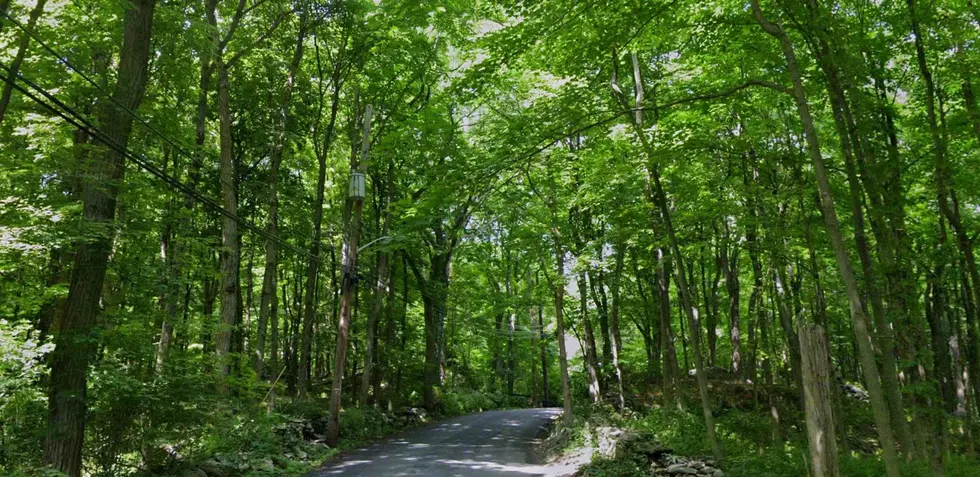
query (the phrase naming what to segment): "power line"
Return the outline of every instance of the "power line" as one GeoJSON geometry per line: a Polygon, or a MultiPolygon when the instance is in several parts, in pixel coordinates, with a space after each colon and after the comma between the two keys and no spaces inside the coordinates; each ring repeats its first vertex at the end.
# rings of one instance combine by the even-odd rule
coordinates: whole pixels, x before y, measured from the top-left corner
{"type": "MultiPolygon", "coordinates": [[[[50,46],[24,25],[11,16],[9,12],[0,12],[10,22],[35,41],[44,49],[55,57],[56,61],[65,65],[68,69],[82,77],[85,81],[93,86],[118,108],[124,111],[131,117],[158,136],[167,144],[186,156],[200,168],[204,168],[204,164],[193,154],[180,144],[165,135],[134,111],[121,103],[109,92],[97,82],[71,63],[66,56],[61,54],[50,46]]],[[[234,185],[219,178],[222,183],[234,189],[234,185]]]]}
{"type": "MultiPolygon", "coordinates": [[[[300,256],[317,262],[322,265],[326,265],[322,257],[312,255],[306,250],[295,247],[285,242],[280,238],[243,219],[192,187],[167,174],[155,166],[145,157],[135,153],[115,142],[83,115],[64,103],[45,89],[17,72],[16,77],[46,99],[39,97],[13,80],[12,85],[19,92],[63,119],[77,128],[93,135],[101,142],[162,181],[184,193],[223,216],[230,218],[248,230],[264,238],[271,240],[283,248],[300,256]]],[[[0,68],[10,76],[0,75],[0,81],[11,81],[14,72],[6,65],[0,64],[0,68]]],[[[380,278],[375,274],[364,271],[357,273],[358,277],[376,282],[380,278]]],[[[463,311],[457,307],[447,308],[445,312],[453,311],[459,313],[463,311]]],[[[419,289],[419,293],[430,299],[432,294],[419,289]]],[[[410,295],[398,297],[407,302],[411,302],[410,295]]],[[[328,243],[324,245],[327,250],[334,248],[333,244],[328,243]]]]}
{"type": "MultiPolygon", "coordinates": [[[[167,174],[155,166],[143,155],[139,155],[116,143],[81,114],[65,104],[46,90],[17,72],[16,77],[28,85],[58,107],[52,106],[14,81],[13,72],[5,65],[0,64],[1,68],[10,76],[0,76],[3,81],[9,81],[18,91],[74,126],[98,137],[101,142],[164,182],[196,200],[205,206],[234,221],[248,230],[298,255],[323,264],[323,259],[308,252],[284,242],[281,238],[266,231],[226,209],[218,203],[190,186],[182,183],[176,178],[167,174]]],[[[198,166],[204,168],[203,164],[198,157],[154,127],[137,113],[119,102],[112,94],[39,37],[7,12],[0,12],[9,21],[35,41],[56,59],[95,88],[112,103],[180,153],[186,156],[198,166]]],[[[368,273],[357,273],[361,278],[379,278],[368,273]]],[[[454,307],[445,311],[461,312],[460,308],[454,307]]],[[[431,299],[431,296],[419,288],[420,293],[431,299]]],[[[410,296],[401,296],[402,300],[410,302],[410,296]]],[[[325,248],[332,249],[334,245],[327,243],[325,248]]],[[[233,186],[222,180],[223,184],[233,186]]]]}
{"type": "MultiPolygon", "coordinates": [[[[266,231],[226,209],[214,200],[206,196],[192,187],[182,183],[177,179],[167,174],[155,166],[145,157],[132,152],[127,148],[120,145],[91,123],[85,116],[66,105],[48,91],[17,73],[16,78],[27,84],[31,88],[56,106],[50,104],[14,81],[13,71],[5,65],[0,64],[0,68],[8,75],[0,75],[0,79],[11,84],[18,91],[79,129],[87,132],[98,138],[101,143],[119,153],[124,157],[169,185],[188,195],[207,207],[232,220],[246,229],[284,248],[300,255],[319,262],[322,259],[285,242],[277,236],[266,231]]],[[[333,246],[328,243],[328,248],[333,246]]]]}
{"type": "MultiPolygon", "coordinates": [[[[323,257],[311,255],[308,251],[295,247],[232,213],[212,199],[164,172],[150,163],[148,159],[129,150],[116,142],[95,126],[89,120],[46,90],[18,73],[16,77],[42,96],[43,99],[15,81],[11,81],[12,76],[0,75],[0,81],[11,82],[14,89],[77,128],[95,136],[101,143],[119,153],[124,157],[169,185],[190,196],[207,207],[232,220],[261,237],[269,239],[286,249],[296,254],[323,264],[323,257]]],[[[371,279],[376,282],[380,277],[375,273],[359,271],[358,276],[362,279],[371,279]]],[[[394,292],[392,294],[407,303],[412,302],[410,294],[394,292]]],[[[460,314],[464,311],[458,307],[445,306],[445,320],[450,311],[460,314]]],[[[497,334],[496,330],[489,330],[478,334],[485,336],[502,335],[511,335],[509,331],[497,334]]],[[[426,298],[433,298],[433,294],[418,287],[419,294],[426,298]]],[[[9,75],[14,74],[7,65],[0,64],[0,68],[9,75]]],[[[333,248],[333,244],[326,244],[327,249],[333,248]]],[[[513,335],[520,335],[522,331],[517,331],[513,335]]],[[[524,331],[528,336],[530,332],[524,331]]]]}

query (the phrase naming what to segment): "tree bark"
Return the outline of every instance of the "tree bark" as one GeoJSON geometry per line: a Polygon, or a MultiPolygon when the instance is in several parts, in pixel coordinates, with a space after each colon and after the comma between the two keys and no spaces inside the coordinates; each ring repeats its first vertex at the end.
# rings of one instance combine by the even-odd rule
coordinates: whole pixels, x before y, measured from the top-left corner
{"type": "MultiPolygon", "coordinates": [[[[220,376],[227,376],[230,372],[232,345],[232,338],[238,314],[239,268],[240,255],[237,219],[225,216],[222,227],[221,272],[219,326],[216,335],[216,352],[218,356],[218,368],[220,376]]],[[[232,135],[232,121],[230,109],[229,84],[228,71],[223,61],[219,58],[217,63],[220,145],[220,171],[219,171],[222,206],[233,215],[237,216],[237,194],[234,186],[236,178],[234,163],[232,135]]]]}
{"type": "MultiPolygon", "coordinates": [[[[637,291],[641,299],[643,320],[634,319],[635,324],[642,336],[647,360],[646,367],[646,373],[650,383],[654,382],[661,377],[659,362],[660,362],[660,330],[659,307],[656,311],[659,319],[654,319],[654,308],[659,306],[659,302],[656,298],[652,299],[643,285],[649,280],[647,271],[640,271],[635,252],[632,252],[631,257],[637,285],[637,291]]],[[[663,388],[666,398],[668,393],[667,384],[663,382],[663,388]]]]}
{"type": "Polygon", "coordinates": [[[746,241],[752,269],[753,283],[748,304],[748,335],[749,341],[752,345],[752,351],[749,356],[746,368],[746,373],[748,380],[757,383],[758,359],[758,341],[755,337],[755,331],[763,322],[762,300],[763,286],[763,271],[757,225],[758,219],[758,210],[755,201],[758,179],[758,170],[754,150],[750,149],[748,156],[752,162],[745,167],[743,182],[747,190],[747,210],[749,219],[747,222],[746,241]]]}
{"type": "Polygon", "coordinates": [[[123,149],[127,147],[132,127],[132,118],[121,108],[137,109],[146,89],[152,23],[155,0],[135,0],[127,5],[124,22],[122,45],[113,97],[123,108],[104,104],[99,113],[98,122],[104,134],[97,139],[104,144],[113,146],[93,154],[85,166],[86,181],[82,184],[83,219],[97,231],[94,238],[77,243],[74,269],[66,302],[66,312],[54,326],[56,348],[51,354],[49,402],[49,417],[43,455],[44,463],[73,477],[82,476],[82,454],[87,406],[86,396],[87,368],[96,348],[94,330],[99,312],[99,303],[114,235],[112,228],[118,193],[124,178],[125,156],[112,147],[123,149]]]}
{"type": "MultiPolygon", "coordinates": [[[[601,268],[590,268],[589,275],[589,291],[591,292],[596,308],[599,325],[600,334],[602,341],[602,359],[601,363],[596,363],[602,366],[606,366],[613,361],[612,340],[610,330],[610,323],[609,310],[607,304],[605,288],[605,275],[601,268]]],[[[599,257],[601,260],[601,240],[597,240],[600,248],[599,253],[599,257]]]]}
{"type": "MultiPolygon", "coordinates": [[[[827,88],[834,120],[840,141],[850,195],[850,202],[854,220],[854,236],[868,298],[871,305],[876,337],[881,357],[882,383],[891,415],[892,424],[901,447],[906,452],[913,453],[914,445],[905,416],[904,404],[899,388],[896,365],[894,339],[892,335],[893,326],[900,327],[908,319],[892,320],[888,319],[876,274],[868,238],[866,234],[861,187],[855,161],[855,155],[861,164],[865,164],[863,149],[854,124],[835,56],[822,27],[818,25],[813,29],[819,33],[816,54],[827,79],[827,88]]],[[[868,189],[869,202],[878,207],[872,207],[872,224],[877,236],[880,253],[885,270],[895,276],[891,234],[886,231],[880,205],[876,176],[865,168],[861,175],[868,189]]],[[[900,278],[890,276],[892,285],[888,305],[893,308],[902,303],[899,313],[905,315],[905,291],[898,287],[900,278]]],[[[822,16],[814,0],[812,7],[811,22],[817,23],[822,16]]]]}
{"type": "Polygon", "coordinates": [[[806,422],[810,453],[810,465],[813,477],[840,477],[838,452],[832,403],[833,397],[830,363],[826,337],[822,328],[818,325],[801,323],[799,333],[802,344],[803,389],[805,405],[806,422]]]}
{"type": "MultiPolygon", "coordinates": [[[[389,411],[393,410],[394,401],[397,396],[393,369],[400,363],[396,357],[398,350],[396,343],[397,336],[394,312],[396,295],[395,293],[394,278],[397,274],[394,270],[396,264],[393,251],[390,259],[392,263],[390,267],[385,311],[386,315],[384,329],[383,350],[378,354],[381,358],[379,363],[382,367],[379,371],[378,381],[387,381],[387,391],[378,396],[385,399],[384,403],[389,411]]],[[[407,295],[400,298],[404,301],[408,299],[407,295]]]]}
{"type": "Polygon", "coordinates": [[[706,321],[708,353],[708,366],[713,367],[716,365],[718,316],[719,312],[718,297],[718,291],[721,273],[722,273],[717,253],[713,254],[714,256],[716,265],[713,277],[709,280],[707,270],[709,261],[704,253],[708,247],[706,245],[702,250],[700,265],[700,269],[702,280],[702,288],[704,296],[704,305],[706,312],[706,321]]]}
{"type": "Polygon", "coordinates": [[[602,400],[599,378],[598,367],[598,361],[595,342],[594,331],[588,313],[588,307],[586,274],[584,270],[579,272],[578,283],[578,288],[580,296],[580,317],[582,322],[584,335],[583,340],[585,363],[587,374],[589,395],[592,402],[597,403],[602,400]]]}
{"type": "MultiPolygon", "coordinates": [[[[553,231],[555,243],[556,275],[554,286],[554,295],[556,326],[556,337],[558,342],[562,392],[563,398],[563,420],[566,425],[571,425],[573,419],[567,355],[565,343],[565,329],[563,307],[565,289],[564,262],[564,252],[559,237],[559,232],[556,224],[553,231]]],[[[555,206],[552,203],[552,212],[553,220],[557,221],[555,206]]]]}
{"type": "Polygon", "coordinates": [[[621,279],[624,261],[625,248],[625,244],[619,244],[616,249],[615,267],[611,285],[612,299],[609,321],[610,331],[612,342],[612,362],[616,379],[617,389],[617,404],[620,409],[625,409],[626,404],[624,392],[623,377],[620,360],[620,356],[622,352],[622,344],[620,328],[620,323],[621,279]]]}
{"type": "Polygon", "coordinates": [[[509,249],[505,248],[506,252],[506,279],[505,283],[506,295],[506,301],[508,305],[509,314],[507,340],[507,396],[513,396],[514,394],[516,371],[516,363],[514,349],[514,336],[516,333],[516,314],[512,304],[514,289],[512,283],[514,270],[513,269],[514,265],[511,258],[509,249]]]}
{"type": "Polygon", "coordinates": [[[446,304],[449,281],[449,269],[451,261],[451,255],[440,253],[431,256],[428,278],[424,278],[417,272],[423,297],[423,311],[425,322],[425,356],[423,378],[423,403],[427,410],[431,412],[437,409],[439,401],[439,389],[443,382],[442,364],[444,351],[442,346],[442,342],[446,312],[446,304]]]}
{"type": "Polygon", "coordinates": [[[971,73],[968,69],[963,69],[962,76],[961,90],[970,121],[973,128],[974,135],[977,141],[980,142],[980,107],[978,107],[977,101],[972,82],[971,73]]]}
{"type": "MultiPolygon", "coordinates": [[[[675,268],[675,276],[681,299],[681,304],[687,316],[691,339],[696,372],[696,377],[708,439],[714,457],[717,461],[722,461],[722,452],[716,434],[710,394],[708,389],[705,366],[700,347],[700,316],[695,303],[696,298],[692,295],[685,276],[683,261],[677,237],[672,224],[666,196],[660,177],[658,168],[654,163],[649,171],[653,180],[655,195],[667,233],[672,254],[679,263],[675,268]]],[[[647,146],[649,162],[653,160],[652,150],[647,146]]]]}
{"type": "Polygon", "coordinates": [[[941,305],[936,306],[937,302],[941,304],[942,288],[939,277],[943,277],[943,263],[936,270],[928,272],[926,292],[924,297],[926,318],[929,326],[935,371],[940,393],[945,405],[946,412],[953,413],[956,409],[956,401],[953,386],[955,379],[951,366],[950,347],[950,334],[947,330],[944,310],[941,305]]]}
{"type": "MultiPolygon", "coordinates": [[[[503,310],[499,310],[495,313],[494,328],[494,335],[491,343],[492,361],[492,371],[490,377],[492,387],[497,390],[501,390],[504,382],[503,336],[504,334],[503,326],[505,318],[505,314],[503,310]],[[496,383],[499,378],[500,382],[496,383]]],[[[498,294],[500,293],[499,286],[495,281],[491,281],[493,291],[498,294]]]]}
{"type": "MultiPolygon", "coordinates": [[[[377,327],[384,303],[384,298],[387,293],[389,274],[387,253],[381,253],[378,262],[377,272],[378,278],[375,287],[375,294],[371,309],[369,313],[365,336],[364,363],[360,385],[359,402],[360,406],[366,406],[371,403],[370,389],[374,378],[377,335],[377,327]]],[[[377,395],[373,401],[377,402],[377,395]]]]}

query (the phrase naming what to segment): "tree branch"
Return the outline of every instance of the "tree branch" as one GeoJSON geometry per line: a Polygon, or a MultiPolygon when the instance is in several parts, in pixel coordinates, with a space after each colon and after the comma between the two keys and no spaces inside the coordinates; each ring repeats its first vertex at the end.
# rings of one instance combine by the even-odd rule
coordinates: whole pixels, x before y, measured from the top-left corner
{"type": "Polygon", "coordinates": [[[245,47],[233,56],[226,64],[226,68],[230,69],[238,61],[255,47],[263,42],[274,33],[281,23],[284,18],[293,11],[287,11],[289,12],[284,12],[278,16],[264,33],[257,38],[252,43],[245,47]]]}
{"type": "Polygon", "coordinates": [[[768,88],[784,94],[793,94],[789,88],[768,81],[753,79],[749,79],[742,83],[721,91],[701,94],[675,100],[663,104],[659,108],[666,108],[697,101],[715,99],[729,96],[735,93],[753,86],[758,86],[768,88]]]}

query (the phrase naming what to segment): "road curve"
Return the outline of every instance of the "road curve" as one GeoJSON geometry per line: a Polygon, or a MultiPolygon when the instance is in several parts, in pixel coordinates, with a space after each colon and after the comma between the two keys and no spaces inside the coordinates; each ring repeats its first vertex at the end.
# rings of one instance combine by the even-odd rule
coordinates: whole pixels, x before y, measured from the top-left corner
{"type": "Polygon", "coordinates": [[[547,467],[533,465],[531,453],[533,441],[543,434],[552,418],[561,413],[559,408],[494,411],[468,415],[440,422],[402,433],[348,453],[326,464],[305,477],[404,476],[453,477],[520,476],[524,477],[553,475],[547,467]]]}

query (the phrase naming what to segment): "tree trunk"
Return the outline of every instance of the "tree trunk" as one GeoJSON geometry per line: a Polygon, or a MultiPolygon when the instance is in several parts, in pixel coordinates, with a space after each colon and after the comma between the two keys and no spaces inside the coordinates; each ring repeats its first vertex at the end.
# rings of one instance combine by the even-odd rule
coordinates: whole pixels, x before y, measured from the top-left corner
{"type": "Polygon", "coordinates": [[[142,100],[146,85],[152,21],[155,4],[155,0],[135,0],[127,5],[123,29],[123,40],[113,97],[123,108],[119,108],[104,104],[99,114],[99,124],[105,136],[98,139],[110,147],[94,154],[85,166],[85,181],[82,186],[83,219],[100,233],[76,244],[75,264],[67,298],[65,313],[53,328],[56,346],[50,357],[49,417],[43,455],[44,463],[73,477],[82,476],[82,449],[87,409],[86,394],[87,368],[97,346],[93,333],[99,311],[99,303],[114,235],[111,231],[119,188],[124,178],[125,156],[112,147],[127,148],[133,120],[123,109],[135,110],[142,100]]]}
{"type": "Polygon", "coordinates": [[[333,88],[331,102],[330,118],[326,129],[322,146],[317,151],[318,170],[316,196],[313,206],[313,234],[309,249],[309,256],[305,284],[302,339],[301,343],[299,365],[297,371],[297,389],[299,397],[306,397],[308,390],[310,377],[312,350],[313,330],[315,318],[315,285],[319,267],[324,196],[325,192],[326,159],[333,141],[337,115],[339,107],[339,97],[342,85],[340,78],[341,68],[339,60],[335,62],[331,79],[333,88]]]}
{"type": "MultiPolygon", "coordinates": [[[[367,405],[369,401],[368,391],[373,381],[380,377],[375,375],[376,333],[384,303],[385,295],[389,295],[390,283],[390,252],[379,252],[377,271],[377,280],[374,301],[369,315],[366,333],[367,337],[364,359],[364,368],[361,385],[359,401],[362,406],[367,405]]],[[[394,164],[389,161],[384,190],[378,193],[385,196],[380,198],[380,207],[383,211],[384,218],[379,237],[386,237],[390,231],[392,217],[388,206],[394,197],[394,164]]],[[[375,405],[380,404],[380,395],[376,392],[374,398],[375,405]]]]}
{"type": "Polygon", "coordinates": [[[818,325],[801,323],[799,333],[802,343],[803,391],[805,404],[807,432],[810,452],[810,466],[812,470],[812,477],[836,477],[840,476],[834,415],[832,406],[833,396],[830,362],[824,330],[818,325]]]}
{"type": "Polygon", "coordinates": [[[491,384],[495,390],[501,390],[504,382],[504,371],[503,348],[502,342],[504,333],[503,326],[505,318],[505,312],[499,311],[495,314],[494,331],[494,336],[491,344],[493,356],[492,361],[493,369],[491,373],[491,384]],[[500,383],[496,383],[497,379],[499,379],[500,383]]]}
{"type": "MultiPolygon", "coordinates": [[[[554,294],[556,325],[556,337],[558,342],[562,392],[563,398],[563,420],[566,425],[571,425],[573,419],[567,355],[565,343],[565,328],[563,312],[563,305],[565,288],[564,263],[564,252],[558,237],[558,230],[556,225],[554,232],[555,238],[556,277],[554,285],[554,294]]],[[[556,211],[552,203],[552,217],[557,222],[556,211]]]]}
{"type": "Polygon", "coordinates": [[[537,362],[538,358],[534,352],[538,347],[537,331],[535,328],[535,307],[530,305],[533,295],[533,284],[530,267],[528,270],[526,298],[528,304],[528,329],[531,335],[530,343],[532,352],[531,357],[530,383],[531,407],[536,407],[540,405],[537,380],[537,362]]]}
{"type": "Polygon", "coordinates": [[[754,337],[755,331],[762,323],[763,319],[762,315],[763,271],[761,260],[761,253],[756,223],[758,218],[757,209],[753,198],[756,193],[756,186],[758,179],[758,173],[755,161],[754,151],[750,150],[749,155],[753,161],[751,168],[747,168],[743,182],[748,190],[747,208],[749,217],[746,235],[746,242],[752,268],[753,283],[748,305],[748,316],[749,324],[748,329],[749,341],[753,346],[746,368],[747,379],[757,384],[758,342],[754,337]]]}
{"type": "MultiPolygon", "coordinates": [[[[161,333],[156,359],[158,372],[163,368],[169,353],[169,349],[173,341],[174,325],[176,317],[176,294],[183,277],[184,254],[186,250],[183,235],[188,234],[191,224],[191,213],[197,200],[190,194],[184,194],[183,211],[176,229],[171,231],[166,251],[167,257],[167,290],[166,294],[167,312],[161,325],[161,333]]],[[[211,85],[213,60],[209,53],[203,52],[201,56],[197,114],[195,118],[195,145],[197,151],[202,151],[196,160],[192,158],[191,162],[188,166],[188,186],[193,189],[197,187],[200,181],[206,140],[206,122],[209,110],[208,103],[208,95],[211,85]]],[[[203,348],[206,354],[211,351],[211,316],[208,312],[205,328],[203,348]]],[[[210,0],[206,5],[206,9],[214,8],[210,0]]],[[[177,338],[186,343],[186,338],[177,338]]],[[[189,294],[189,286],[185,295],[189,294]]],[[[214,298],[203,298],[209,300],[214,298]]]]}
{"type": "MultiPolygon", "coordinates": [[[[232,338],[238,314],[239,265],[240,255],[237,224],[237,219],[226,216],[223,220],[221,259],[220,312],[219,326],[216,333],[216,352],[218,356],[218,368],[220,376],[227,376],[230,372],[232,345],[232,338]]],[[[223,207],[237,217],[237,196],[234,184],[236,179],[234,163],[232,135],[232,121],[230,107],[228,70],[220,57],[217,61],[220,145],[220,188],[223,207]]]]}
{"type": "Polygon", "coordinates": [[[508,396],[514,396],[515,392],[516,370],[516,364],[517,366],[514,344],[515,346],[515,335],[517,331],[517,315],[513,311],[510,315],[508,326],[508,351],[507,392],[508,396]]]}
{"type": "MultiPolygon", "coordinates": [[[[644,321],[642,326],[638,319],[634,321],[643,338],[647,360],[646,367],[646,373],[649,381],[653,384],[660,376],[660,331],[659,327],[662,320],[654,318],[654,308],[659,306],[659,300],[650,298],[643,284],[649,280],[646,272],[641,274],[637,261],[635,252],[631,256],[637,285],[637,291],[640,296],[644,321]]],[[[668,385],[664,382],[663,387],[666,399],[668,392],[668,385]]],[[[659,308],[656,312],[659,316],[659,308]]]]}
{"type": "Polygon", "coordinates": [[[730,231],[727,221],[724,225],[725,231],[725,240],[721,246],[719,264],[724,273],[726,290],[729,298],[728,309],[730,328],[730,341],[732,350],[731,367],[733,375],[737,378],[741,378],[741,347],[740,324],[740,291],[738,257],[737,249],[730,259],[729,254],[730,231]]]}
{"type": "MultiPolygon", "coordinates": [[[[794,326],[792,313],[787,302],[789,299],[787,285],[784,275],[785,266],[781,257],[783,250],[779,250],[774,253],[775,257],[774,271],[773,275],[775,292],[774,296],[781,326],[789,349],[791,370],[794,386],[798,387],[802,385],[801,357],[801,350],[800,339],[794,326]]],[[[783,240],[779,237],[776,241],[783,240]]]]}
{"type": "Polygon", "coordinates": [[[681,373],[676,353],[676,346],[671,324],[670,285],[670,278],[672,274],[672,265],[670,257],[665,254],[663,250],[658,248],[656,252],[659,266],[658,270],[657,289],[660,319],[659,321],[663,359],[665,390],[665,401],[668,400],[668,394],[673,395],[679,408],[683,410],[684,404],[683,394],[680,388],[681,373]]]}
{"type": "Polygon", "coordinates": [[[963,77],[961,86],[961,90],[970,121],[973,128],[973,132],[977,141],[980,141],[980,108],[978,105],[971,78],[971,72],[966,69],[961,73],[963,77]]]}
{"type": "Polygon", "coordinates": [[[708,353],[708,366],[712,367],[716,366],[718,315],[719,310],[718,301],[718,291],[721,271],[718,265],[717,253],[715,257],[716,265],[713,278],[710,281],[707,273],[707,262],[704,251],[707,247],[703,247],[700,264],[700,269],[702,280],[702,288],[704,296],[704,304],[707,316],[706,321],[708,353]]]}
{"type": "MultiPolygon", "coordinates": [[[[829,322],[827,314],[827,308],[826,299],[823,290],[810,227],[810,217],[804,220],[804,232],[808,253],[809,266],[814,285],[814,314],[816,323],[825,329],[829,326],[829,322]]],[[[802,198],[801,200],[801,209],[803,209],[802,198]]]]}
{"type": "MultiPolygon", "coordinates": [[[[161,234],[161,245],[164,289],[161,300],[165,312],[161,314],[162,323],[156,323],[161,330],[155,357],[155,372],[158,374],[162,373],[173,343],[174,327],[176,320],[178,301],[181,287],[179,281],[180,267],[177,261],[178,257],[176,234],[174,228],[174,212],[180,208],[173,200],[168,200],[166,206],[163,219],[164,225],[161,234]]],[[[164,146],[164,173],[166,171],[171,150],[168,146],[164,146]]],[[[179,163],[175,157],[173,171],[179,170],[179,163]]]]}
{"type": "MultiPolygon", "coordinates": [[[[399,350],[404,351],[407,345],[408,339],[407,314],[409,302],[409,264],[406,252],[404,250],[401,252],[402,262],[402,293],[403,299],[400,314],[400,335],[399,350]]],[[[402,375],[403,367],[398,365],[395,377],[394,392],[395,397],[401,395],[402,387],[402,375]]]]}
{"type": "MultiPolygon", "coordinates": [[[[0,0],[0,16],[5,16],[8,12],[9,4],[9,0],[0,0]]],[[[1,34],[6,23],[5,21],[0,21],[0,32],[1,34]]]]}
{"type": "MultiPolygon", "coordinates": [[[[381,253],[379,258],[377,271],[378,277],[375,289],[375,295],[369,315],[366,330],[366,336],[364,358],[364,364],[360,386],[359,403],[363,407],[369,404],[369,392],[372,382],[375,364],[374,359],[376,352],[376,331],[383,306],[389,280],[388,253],[381,253]]],[[[378,400],[378,396],[374,397],[375,404],[378,400]]]]}
{"type": "MultiPolygon", "coordinates": [[[[967,435],[967,442],[968,452],[972,454],[974,450],[972,435],[972,425],[974,413],[974,401],[971,396],[971,385],[969,381],[976,371],[975,360],[964,359],[961,353],[960,343],[963,342],[961,321],[956,311],[951,310],[947,315],[952,315],[950,320],[952,331],[949,342],[955,381],[956,407],[953,415],[964,418],[967,423],[960,432],[967,435]]],[[[948,309],[947,302],[945,294],[934,295],[934,306],[941,308],[946,312],[948,309]]],[[[969,307],[968,292],[966,283],[962,283],[962,291],[965,304],[969,307]]],[[[965,351],[969,353],[970,348],[968,344],[965,351]]],[[[966,276],[961,274],[964,282],[966,276]]],[[[969,342],[969,336],[966,341],[969,342]]]]}
{"type": "MultiPolygon", "coordinates": [[[[543,342],[540,346],[540,356],[542,371],[543,405],[546,407],[550,406],[550,395],[548,363],[548,350],[547,342],[543,342]]],[[[536,334],[543,339],[545,336],[543,318],[543,307],[538,306],[537,309],[537,327],[536,334]]]]}
{"type": "MultiPolygon", "coordinates": [[[[671,251],[674,258],[678,263],[675,269],[675,276],[681,300],[681,304],[687,316],[694,357],[697,383],[702,406],[702,411],[707,431],[707,438],[712,449],[712,453],[716,460],[722,461],[722,454],[720,444],[716,436],[713,413],[711,407],[711,396],[708,389],[704,362],[701,351],[700,342],[700,318],[699,313],[695,305],[696,297],[692,295],[685,276],[683,257],[680,252],[679,243],[671,221],[667,198],[661,182],[659,171],[656,165],[652,165],[650,172],[653,180],[655,195],[668,236],[671,251]]],[[[653,161],[654,156],[651,149],[647,143],[648,161],[653,161]]]]}
{"type": "MultiPolygon", "coordinates": [[[[601,366],[606,366],[613,361],[612,340],[610,331],[609,312],[607,305],[605,289],[605,277],[602,269],[590,268],[589,275],[589,291],[591,292],[596,308],[602,342],[602,358],[601,363],[596,363],[601,366]]],[[[600,257],[601,259],[601,250],[599,250],[600,257]]],[[[601,244],[603,241],[596,241],[601,244]]],[[[582,295],[584,300],[586,295],[582,295]]]]}
{"type": "MultiPolygon", "coordinates": [[[[385,310],[386,316],[384,329],[383,350],[378,354],[381,358],[379,363],[382,367],[379,371],[378,381],[387,381],[387,390],[384,394],[385,404],[389,412],[393,409],[393,402],[397,396],[395,386],[393,368],[401,363],[395,358],[398,351],[396,343],[396,328],[394,312],[396,295],[393,277],[398,275],[389,269],[389,277],[387,291],[387,305],[385,310]]],[[[392,262],[391,269],[395,267],[394,254],[390,258],[392,262]]],[[[402,297],[402,301],[408,299],[407,295],[402,297]]],[[[380,400],[382,395],[378,394],[380,400]]]]}
{"type": "Polygon", "coordinates": [[[442,338],[444,328],[449,277],[450,256],[442,254],[430,256],[430,270],[423,289],[423,303],[425,323],[425,356],[423,380],[423,402],[427,410],[431,412],[435,410],[439,402],[439,389],[443,383],[442,364],[443,355],[442,338]]]}
{"type": "MultiPolygon", "coordinates": [[[[277,298],[277,281],[278,245],[273,238],[278,236],[278,174],[286,143],[286,137],[290,120],[289,106],[297,72],[303,57],[308,15],[304,13],[301,17],[295,48],[288,69],[282,98],[279,107],[277,128],[274,145],[270,154],[270,167],[268,181],[268,214],[266,231],[269,235],[265,243],[265,262],[261,295],[255,360],[254,367],[259,377],[263,377],[267,329],[271,317],[274,330],[278,325],[278,319],[275,315],[278,307],[277,298]]],[[[274,366],[269,378],[275,380],[277,359],[272,357],[274,366]]],[[[273,354],[277,353],[275,341],[271,348],[273,354]]]]}
{"type": "Polygon", "coordinates": [[[625,402],[623,378],[620,361],[620,356],[622,352],[622,343],[620,329],[620,321],[621,279],[624,260],[625,248],[625,244],[620,244],[616,250],[615,268],[612,280],[612,301],[609,319],[610,332],[612,341],[612,362],[615,374],[617,387],[617,404],[620,409],[625,409],[625,402]]]}
{"type": "MultiPolygon", "coordinates": [[[[913,453],[914,445],[905,416],[904,406],[898,383],[895,354],[895,344],[892,335],[893,326],[899,327],[903,324],[888,319],[877,278],[865,227],[861,188],[855,163],[855,155],[863,165],[863,150],[853,122],[836,62],[825,37],[821,35],[817,55],[827,78],[827,87],[834,119],[840,142],[849,187],[851,207],[854,219],[854,236],[868,298],[871,305],[874,324],[881,357],[882,383],[891,415],[892,424],[901,447],[907,453],[913,453]]],[[[878,211],[882,207],[872,207],[872,222],[879,244],[880,255],[886,271],[894,270],[892,245],[893,241],[889,233],[885,232],[884,219],[878,211]]],[[[876,178],[869,171],[863,170],[861,175],[869,187],[869,202],[880,204],[876,178]]],[[[890,308],[905,300],[904,292],[893,288],[889,301],[890,308]]],[[[896,285],[898,278],[892,278],[892,282],[896,285]]],[[[905,306],[900,306],[903,315],[905,306]]],[[[817,31],[824,31],[818,27],[817,31]]]]}
{"type": "Polygon", "coordinates": [[[516,312],[511,304],[513,299],[514,288],[512,284],[513,276],[513,264],[509,250],[505,248],[506,252],[506,279],[505,283],[506,297],[506,303],[508,303],[509,318],[508,322],[507,343],[507,396],[513,396],[514,392],[516,372],[516,363],[514,351],[514,336],[516,333],[516,312]]]}
{"type": "Polygon", "coordinates": [[[594,333],[588,313],[588,306],[586,276],[585,270],[579,272],[578,284],[578,288],[580,296],[580,311],[584,332],[583,342],[586,372],[587,370],[588,386],[590,400],[594,403],[599,403],[602,399],[600,386],[594,333]]]}
{"type": "MultiPolygon", "coordinates": [[[[12,95],[13,87],[24,59],[29,49],[31,40],[31,34],[33,34],[37,23],[42,14],[47,0],[38,0],[33,9],[31,10],[25,32],[22,32],[17,52],[13,60],[4,73],[8,80],[4,85],[0,99],[0,125],[2,125],[12,95]]],[[[6,0],[2,8],[3,13],[6,14],[6,0]]],[[[1,18],[0,23],[4,24],[7,22],[6,18],[1,18]]]]}

